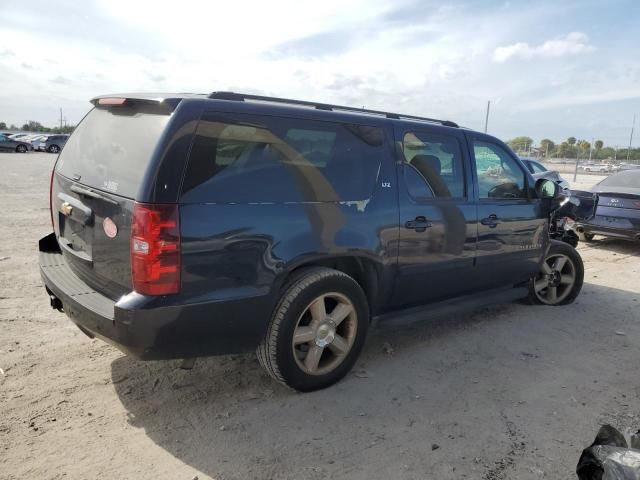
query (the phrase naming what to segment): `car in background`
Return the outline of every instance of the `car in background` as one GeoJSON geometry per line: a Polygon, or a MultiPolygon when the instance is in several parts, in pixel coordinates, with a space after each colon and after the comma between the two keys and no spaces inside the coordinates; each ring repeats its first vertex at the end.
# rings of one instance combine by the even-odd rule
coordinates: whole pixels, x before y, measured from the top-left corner
{"type": "Polygon", "coordinates": [[[46,146],[46,142],[50,135],[40,135],[34,139],[30,142],[32,145],[35,151],[45,151],[46,146]]]}
{"type": "Polygon", "coordinates": [[[635,169],[612,174],[594,186],[591,192],[598,193],[599,199],[596,214],[592,219],[586,222],[576,224],[576,230],[582,240],[592,241],[595,234],[634,240],[640,240],[640,169],[635,169]]]}
{"type": "Polygon", "coordinates": [[[521,158],[521,160],[529,171],[530,171],[536,180],[540,178],[547,178],[553,181],[558,184],[563,191],[567,191],[570,187],[569,183],[559,175],[558,171],[553,171],[549,170],[543,166],[540,162],[530,159],[525,158],[521,158]]]}
{"type": "Polygon", "coordinates": [[[12,152],[25,153],[34,149],[29,143],[18,140],[13,139],[4,135],[0,135],[0,152],[12,152]]]}
{"type": "Polygon", "coordinates": [[[584,171],[585,172],[590,172],[607,173],[611,171],[611,166],[607,164],[587,164],[583,165],[579,165],[579,169],[584,171]]]}
{"type": "Polygon", "coordinates": [[[624,171],[640,169],[640,164],[626,163],[622,163],[616,166],[617,170],[613,170],[616,171],[624,171]]]}
{"type": "Polygon", "coordinates": [[[8,138],[12,140],[16,140],[23,141],[23,138],[27,136],[29,134],[22,133],[18,133],[16,134],[12,134],[8,135],[8,138]]]}
{"type": "Polygon", "coordinates": [[[66,143],[70,135],[52,135],[47,138],[44,146],[44,150],[50,153],[59,153],[62,149],[66,143]]]}

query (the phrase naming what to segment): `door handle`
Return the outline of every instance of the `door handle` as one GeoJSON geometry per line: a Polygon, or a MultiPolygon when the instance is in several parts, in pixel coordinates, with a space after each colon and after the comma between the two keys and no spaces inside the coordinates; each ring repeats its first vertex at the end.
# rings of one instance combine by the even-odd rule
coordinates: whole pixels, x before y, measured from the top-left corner
{"type": "Polygon", "coordinates": [[[432,226],[432,223],[426,219],[427,218],[423,216],[419,216],[412,220],[405,222],[405,228],[409,229],[413,229],[417,232],[424,232],[428,228],[432,226]]]}
{"type": "Polygon", "coordinates": [[[495,228],[500,222],[497,215],[496,214],[492,214],[487,217],[481,220],[481,224],[489,227],[490,228],[495,228]]]}

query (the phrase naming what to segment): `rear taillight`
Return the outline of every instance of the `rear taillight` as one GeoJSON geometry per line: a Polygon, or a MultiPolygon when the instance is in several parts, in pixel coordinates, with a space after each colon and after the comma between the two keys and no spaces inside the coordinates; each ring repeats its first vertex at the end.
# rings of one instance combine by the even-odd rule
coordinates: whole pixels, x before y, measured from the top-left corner
{"type": "Polygon", "coordinates": [[[133,288],[138,293],[146,295],[164,295],[178,293],[180,288],[180,274],[181,264],[179,218],[178,206],[174,204],[145,204],[136,202],[134,207],[131,236],[131,267],[133,288]]]}
{"type": "Polygon", "coordinates": [[[53,208],[53,200],[52,196],[53,192],[53,182],[55,174],[55,166],[52,170],[50,179],[49,198],[50,220],[51,220],[52,228],[55,229],[54,223],[53,208]]]}

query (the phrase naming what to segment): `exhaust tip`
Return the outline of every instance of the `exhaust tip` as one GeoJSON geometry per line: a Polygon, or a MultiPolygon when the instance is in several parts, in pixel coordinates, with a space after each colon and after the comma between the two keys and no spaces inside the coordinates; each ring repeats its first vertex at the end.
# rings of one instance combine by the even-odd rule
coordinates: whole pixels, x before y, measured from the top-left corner
{"type": "Polygon", "coordinates": [[[577,227],[576,230],[579,233],[584,233],[584,228],[580,226],[581,227],[577,227]]]}
{"type": "Polygon", "coordinates": [[[63,311],[63,306],[61,300],[54,295],[50,294],[50,307],[61,312],[63,311]]]}

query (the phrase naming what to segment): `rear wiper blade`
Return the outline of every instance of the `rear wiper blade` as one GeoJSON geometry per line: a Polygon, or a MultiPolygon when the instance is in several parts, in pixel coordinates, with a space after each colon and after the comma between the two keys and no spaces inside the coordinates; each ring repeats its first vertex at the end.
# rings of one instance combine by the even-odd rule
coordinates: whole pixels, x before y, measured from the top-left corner
{"type": "Polygon", "coordinates": [[[93,190],[77,186],[78,185],[72,185],[70,189],[73,192],[86,197],[103,200],[104,201],[110,203],[114,205],[118,205],[118,202],[97,192],[93,190]]]}

